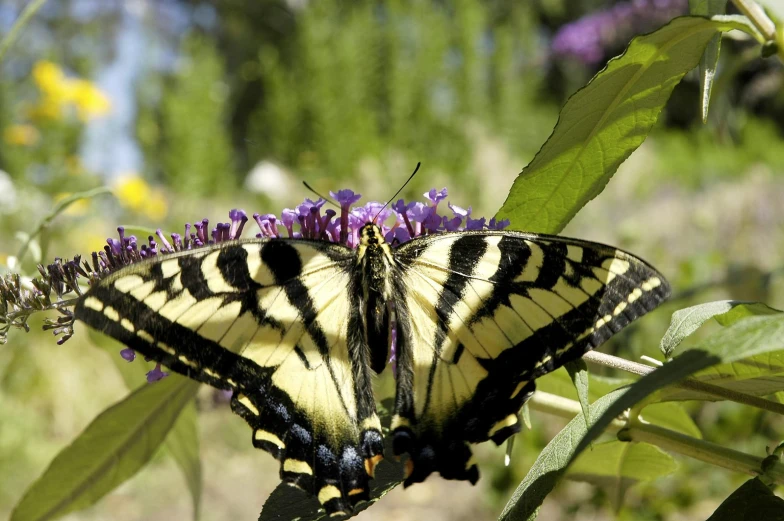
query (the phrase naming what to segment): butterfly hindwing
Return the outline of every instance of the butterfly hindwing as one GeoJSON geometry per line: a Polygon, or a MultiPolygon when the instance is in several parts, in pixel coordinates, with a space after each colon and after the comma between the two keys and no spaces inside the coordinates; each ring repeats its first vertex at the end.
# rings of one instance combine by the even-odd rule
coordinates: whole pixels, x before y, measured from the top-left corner
{"type": "Polygon", "coordinates": [[[435,470],[447,478],[477,481],[479,472],[472,460],[469,444],[491,439],[498,444],[520,429],[517,413],[534,390],[534,379],[593,349],[636,318],[653,309],[666,298],[669,291],[665,279],[643,261],[618,249],[573,239],[512,232],[467,232],[432,235],[414,239],[400,246],[394,252],[397,269],[394,304],[398,331],[396,416],[393,421],[395,453],[410,452],[407,484],[422,481],[435,470]]]}
{"type": "Polygon", "coordinates": [[[384,449],[370,383],[370,359],[365,337],[348,331],[362,331],[362,320],[356,304],[356,282],[351,270],[356,256],[349,248],[320,241],[286,240],[233,242],[164,256],[118,270],[95,285],[77,305],[76,318],[122,342],[147,357],[192,378],[233,392],[231,407],[253,427],[253,445],[269,452],[281,462],[281,479],[316,495],[329,513],[350,512],[354,503],[368,498],[368,481],[384,449]]]}

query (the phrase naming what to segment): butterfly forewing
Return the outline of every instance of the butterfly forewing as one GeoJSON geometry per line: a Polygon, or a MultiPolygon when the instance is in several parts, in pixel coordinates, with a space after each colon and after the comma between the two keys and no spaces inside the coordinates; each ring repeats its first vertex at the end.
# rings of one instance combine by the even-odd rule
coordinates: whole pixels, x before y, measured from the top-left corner
{"type": "Polygon", "coordinates": [[[362,343],[363,335],[349,335],[348,329],[362,327],[352,273],[356,254],[346,247],[319,241],[278,240],[225,243],[217,246],[165,256],[119,270],[94,286],[76,307],[76,317],[173,370],[216,387],[233,390],[232,408],[253,427],[253,443],[281,461],[281,478],[316,495],[329,512],[350,512],[354,503],[368,497],[368,481],[383,449],[380,428],[369,383],[368,349],[362,343]]]}
{"type": "Polygon", "coordinates": [[[617,249],[573,239],[512,232],[466,232],[419,237],[396,248],[395,304],[398,332],[398,378],[394,450],[411,454],[407,484],[424,480],[430,472],[439,471],[444,477],[474,481],[479,478],[468,444],[493,439],[497,444],[519,430],[517,412],[535,388],[533,379],[579,357],[664,300],[669,292],[665,279],[642,260],[617,249]]]}

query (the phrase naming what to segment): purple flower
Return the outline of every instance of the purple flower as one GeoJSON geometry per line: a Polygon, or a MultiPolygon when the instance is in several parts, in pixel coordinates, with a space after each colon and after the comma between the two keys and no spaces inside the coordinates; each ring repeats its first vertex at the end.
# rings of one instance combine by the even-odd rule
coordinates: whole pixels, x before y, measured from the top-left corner
{"type": "Polygon", "coordinates": [[[161,364],[157,363],[154,369],[146,373],[146,378],[149,383],[156,382],[169,375],[169,372],[164,372],[161,368],[161,364]]]}
{"type": "Polygon", "coordinates": [[[233,209],[229,212],[229,216],[231,220],[231,224],[229,230],[229,239],[237,239],[241,236],[245,223],[249,220],[246,214],[243,210],[233,209]]]}
{"type": "Polygon", "coordinates": [[[329,192],[330,196],[334,198],[339,204],[342,208],[345,206],[347,209],[361,198],[361,194],[355,194],[352,190],[346,189],[342,189],[337,192],[329,192]]]}
{"type": "Polygon", "coordinates": [[[574,58],[590,65],[600,62],[607,52],[625,43],[636,34],[647,32],[688,11],[688,0],[633,0],[631,1],[618,3],[608,9],[587,15],[560,28],[552,40],[551,49],[555,55],[574,58]]]}
{"type": "Polygon", "coordinates": [[[494,216],[490,221],[488,225],[488,229],[493,230],[502,230],[511,224],[509,219],[504,219],[497,222],[494,216]]]}
{"type": "Polygon", "coordinates": [[[448,189],[444,188],[440,191],[435,190],[437,189],[432,189],[428,192],[422,195],[430,201],[431,201],[433,207],[437,207],[438,203],[443,200],[447,198],[447,190],[448,189]]]}

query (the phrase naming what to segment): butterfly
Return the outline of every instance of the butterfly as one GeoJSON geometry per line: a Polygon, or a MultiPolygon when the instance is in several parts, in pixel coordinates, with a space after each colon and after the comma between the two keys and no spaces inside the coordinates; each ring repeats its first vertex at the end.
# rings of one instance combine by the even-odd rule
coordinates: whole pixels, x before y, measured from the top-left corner
{"type": "Polygon", "coordinates": [[[273,238],[229,241],[155,257],[114,271],[93,285],[77,303],[74,317],[178,373],[232,393],[231,408],[251,425],[253,445],[270,453],[280,462],[280,479],[315,496],[329,515],[351,514],[358,503],[369,500],[370,481],[384,454],[384,438],[371,382],[389,363],[391,346],[394,342],[395,398],[390,434],[394,455],[407,455],[405,485],[421,482],[435,471],[445,478],[476,482],[480,475],[470,445],[490,440],[499,444],[520,430],[519,410],[535,390],[535,379],[578,358],[666,299],[670,290],[664,277],[640,258],[611,247],[575,239],[511,231],[481,230],[421,235],[401,244],[388,243],[378,225],[368,222],[360,229],[357,248],[316,239],[273,238]]]}

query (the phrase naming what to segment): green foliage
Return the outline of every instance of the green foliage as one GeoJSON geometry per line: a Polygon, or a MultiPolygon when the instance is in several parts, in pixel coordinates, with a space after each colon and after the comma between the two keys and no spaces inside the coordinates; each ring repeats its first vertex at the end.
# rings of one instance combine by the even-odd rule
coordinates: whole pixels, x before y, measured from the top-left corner
{"type": "Polygon", "coordinates": [[[762,303],[751,303],[735,301],[718,301],[698,305],[676,311],[673,315],[670,326],[661,340],[660,348],[665,357],[670,358],[674,350],[684,339],[692,334],[703,324],[711,318],[715,318],[720,324],[725,326],[734,323],[738,319],[746,316],[774,314],[780,312],[762,303]]]}
{"type": "Polygon", "coordinates": [[[223,65],[212,41],[206,36],[191,34],[183,40],[182,51],[187,58],[181,64],[171,81],[166,85],[160,117],[160,166],[172,188],[180,192],[195,195],[206,195],[234,191],[238,185],[232,163],[232,153],[230,143],[224,130],[227,124],[226,100],[228,87],[225,82],[223,65]]]}
{"type": "MultiPolygon", "coordinates": [[[[247,138],[252,161],[272,158],[310,178],[329,175],[331,182],[368,172],[359,166],[371,159],[371,182],[381,182],[420,159],[436,171],[450,172],[465,191],[489,185],[495,191],[494,180],[475,175],[477,141],[492,129],[491,137],[513,144],[513,153],[525,158],[534,150],[551,109],[539,97],[544,82],[539,67],[534,9],[519,4],[500,14],[496,6],[473,0],[458,0],[452,4],[395,0],[382,4],[329,0],[311,4],[296,15],[296,28],[283,44],[268,39],[259,44],[257,69],[263,89],[247,138]]],[[[777,456],[762,457],[741,453],[743,441],[730,448],[706,440],[731,438],[722,425],[700,429],[680,401],[730,400],[780,414],[784,409],[784,314],[763,304],[724,300],[677,310],[660,346],[669,361],[660,367],[634,371],[648,374],[637,380],[589,374],[580,362],[538,380],[539,390],[566,398],[560,414],[572,418],[539,455],[500,516],[503,520],[534,519],[543,501],[564,477],[589,481],[612,491],[613,507],[620,509],[627,489],[675,472],[674,452],[735,471],[764,475],[740,486],[710,519],[775,518],[782,504],[765,483],[784,483],[784,472],[777,456]],[[712,317],[723,326],[707,338],[693,338],[681,344],[712,317]],[[606,432],[616,439],[596,441],[606,432]]],[[[719,32],[738,28],[763,41],[759,26],[742,17],[683,17],[648,35],[640,36],[564,106],[552,135],[518,178],[498,215],[529,231],[558,232],[590,200],[601,192],[620,164],[645,140],[677,83],[699,63],[703,119],[707,116],[719,55],[719,32]]],[[[155,385],[145,385],[101,415],[65,449],[17,504],[11,520],[51,518],[89,506],[140,470],[162,446],[182,471],[197,517],[202,497],[202,472],[193,383],[173,376],[155,385]]],[[[238,186],[229,131],[231,110],[226,93],[231,75],[212,35],[194,32],[185,38],[180,51],[185,60],[167,79],[151,78],[137,125],[146,159],[173,190],[198,197],[230,192],[238,186]]],[[[684,185],[684,168],[702,182],[723,174],[740,175],[751,163],[784,164],[779,134],[773,124],[752,120],[737,133],[739,148],[729,147],[710,132],[681,133],[659,127],[653,147],[663,168],[652,184],[667,175],[684,185]]],[[[79,121],[58,118],[34,122],[43,139],[34,146],[2,146],[0,162],[18,181],[29,183],[33,171],[44,166],[50,172],[40,187],[44,194],[58,191],[75,169],[67,167],[84,129],[79,121]]],[[[321,519],[314,498],[281,484],[270,496],[259,519],[321,519]]],[[[17,101],[29,85],[0,82],[0,129],[26,120],[17,101]]],[[[371,495],[378,500],[401,481],[401,464],[386,460],[379,464],[371,495]]],[[[113,356],[129,389],[143,381],[143,365],[126,364],[113,356]]],[[[725,1],[692,2],[692,11],[708,15],[719,12],[725,1]]],[[[28,235],[31,250],[45,228],[28,235]]],[[[67,187],[92,182],[84,176],[67,187]]]]}
{"type": "Polygon", "coordinates": [[[763,519],[767,521],[784,521],[784,500],[774,494],[772,490],[758,478],[749,480],[729,496],[707,521],[734,521],[740,519],[763,519]]]}
{"type": "Polygon", "coordinates": [[[748,29],[745,25],[735,22],[721,22],[695,17],[682,17],[648,35],[635,38],[623,55],[610,61],[605,69],[572,97],[563,108],[553,133],[534,158],[518,177],[497,217],[510,219],[514,228],[535,232],[558,233],[586,203],[600,193],[620,165],[644,141],[673,89],[685,74],[697,65],[707,44],[717,32],[733,29],[748,29]]]}
{"type": "Polygon", "coordinates": [[[145,385],[98,416],[76,440],[59,454],[44,473],[28,490],[11,514],[11,521],[29,521],[55,518],[91,505],[134,474],[150,460],[176,420],[181,410],[193,399],[198,383],[179,376],[173,376],[155,385],[145,385]]]}
{"type": "Polygon", "coordinates": [[[369,158],[379,163],[380,174],[405,172],[418,160],[423,160],[429,172],[445,171],[471,186],[480,182],[471,176],[473,153],[471,139],[477,126],[498,128],[500,134],[518,145],[522,153],[529,153],[532,136],[544,129],[543,111],[533,103],[538,83],[519,63],[518,55],[533,47],[533,35],[524,30],[531,24],[529,9],[521,5],[512,9],[507,19],[491,19],[489,6],[471,0],[459,2],[452,11],[437,3],[392,1],[382,5],[359,1],[351,7],[331,1],[320,2],[302,13],[292,49],[262,48],[259,57],[265,97],[252,123],[251,136],[256,146],[251,152],[255,159],[270,158],[305,171],[307,176],[354,177],[361,161],[369,158]],[[485,34],[493,34],[492,44],[485,43],[485,34]]]}
{"type": "MultiPolygon", "coordinates": [[[[568,463],[574,455],[578,443],[587,433],[586,423],[583,417],[574,417],[550,442],[540,453],[536,461],[529,472],[514,492],[499,518],[499,521],[511,521],[534,520],[545,497],[551,492],[562,476],[568,463]]],[[[624,395],[625,390],[615,390],[592,403],[590,411],[591,425],[595,425],[598,417],[611,406],[616,399],[624,395]]]]}
{"type": "Polygon", "coordinates": [[[630,487],[642,481],[651,481],[676,472],[677,464],[674,458],[654,445],[643,443],[630,443],[614,440],[605,442],[594,444],[589,451],[583,452],[568,469],[567,475],[569,479],[594,483],[612,492],[611,501],[616,511],[623,506],[623,496],[630,487]]]}

